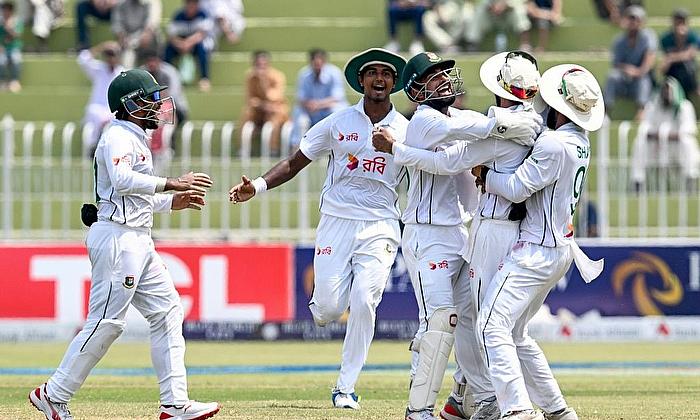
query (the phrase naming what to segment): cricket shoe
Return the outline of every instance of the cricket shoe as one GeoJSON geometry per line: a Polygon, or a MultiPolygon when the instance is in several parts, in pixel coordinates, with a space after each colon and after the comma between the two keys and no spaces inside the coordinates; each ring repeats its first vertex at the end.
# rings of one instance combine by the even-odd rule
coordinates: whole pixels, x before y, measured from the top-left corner
{"type": "Polygon", "coordinates": [[[160,406],[160,420],[202,420],[210,418],[216,415],[220,411],[221,407],[218,403],[214,402],[204,403],[191,400],[183,405],[178,406],[172,405],[167,406],[163,405],[160,406]]]}
{"type": "Polygon", "coordinates": [[[545,420],[543,415],[541,412],[533,410],[525,410],[523,411],[505,413],[507,414],[500,418],[503,420],[545,420]]]}
{"type": "Polygon", "coordinates": [[[447,400],[443,408],[440,413],[440,418],[447,420],[456,420],[469,419],[470,415],[465,412],[462,406],[454,397],[450,395],[447,400]]]}
{"type": "Polygon", "coordinates": [[[354,393],[344,393],[340,392],[337,388],[333,388],[331,397],[335,408],[339,408],[352,409],[356,410],[360,409],[359,400],[361,399],[354,393]]]}
{"type": "Polygon", "coordinates": [[[427,409],[419,411],[412,411],[407,408],[405,415],[405,420],[440,420],[433,416],[432,410],[427,409]]]}
{"type": "Polygon", "coordinates": [[[46,383],[29,393],[29,400],[34,407],[45,415],[47,420],[72,420],[74,419],[71,414],[66,403],[58,403],[50,400],[46,392],[46,383]]]}
{"type": "Polygon", "coordinates": [[[546,420],[579,420],[578,416],[574,409],[570,407],[566,407],[565,409],[558,411],[554,413],[545,413],[544,416],[546,420]]]}
{"type": "Polygon", "coordinates": [[[479,403],[478,404],[476,409],[470,420],[496,420],[500,418],[500,411],[496,400],[495,398],[490,401],[486,400],[479,403]]]}

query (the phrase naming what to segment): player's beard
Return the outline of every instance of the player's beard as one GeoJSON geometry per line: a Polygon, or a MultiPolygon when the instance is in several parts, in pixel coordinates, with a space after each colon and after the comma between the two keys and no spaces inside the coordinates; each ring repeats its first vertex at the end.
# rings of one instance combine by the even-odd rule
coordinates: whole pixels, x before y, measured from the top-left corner
{"type": "Polygon", "coordinates": [[[446,108],[452,105],[456,101],[456,96],[452,96],[445,98],[430,99],[423,103],[437,110],[441,110],[446,108]]]}
{"type": "Polygon", "coordinates": [[[159,123],[155,118],[153,119],[148,119],[144,120],[145,122],[145,129],[150,129],[154,130],[158,129],[159,125],[159,123]]]}

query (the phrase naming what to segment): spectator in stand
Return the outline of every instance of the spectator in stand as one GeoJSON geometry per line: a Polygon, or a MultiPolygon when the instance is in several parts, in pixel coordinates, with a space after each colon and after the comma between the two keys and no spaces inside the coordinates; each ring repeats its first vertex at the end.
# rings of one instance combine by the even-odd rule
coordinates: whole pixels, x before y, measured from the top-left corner
{"type": "Polygon", "coordinates": [[[388,20],[390,40],[384,48],[395,53],[400,50],[400,45],[397,38],[397,26],[399,22],[408,21],[413,22],[415,29],[415,35],[409,47],[409,51],[412,56],[424,51],[423,40],[424,35],[423,28],[423,14],[429,8],[430,4],[429,0],[389,0],[388,9],[388,20]]]}
{"type": "Polygon", "coordinates": [[[77,61],[81,68],[92,84],[92,89],[90,98],[87,104],[83,124],[91,124],[93,129],[92,135],[83,145],[88,157],[92,158],[98,140],[105,125],[113,119],[107,99],[107,91],[111,81],[125,69],[121,64],[121,50],[119,44],[115,41],[106,41],[90,49],[84,49],[79,53],[77,61]]]}
{"type": "Polygon", "coordinates": [[[19,81],[22,61],[21,48],[22,50],[21,36],[23,29],[23,21],[16,15],[14,2],[10,1],[3,1],[0,5],[0,88],[5,87],[10,91],[17,94],[21,89],[21,85],[19,81]]]}
{"type": "Polygon", "coordinates": [[[348,106],[345,93],[345,81],[343,73],[338,67],[328,62],[327,52],[321,49],[314,49],[309,52],[310,64],[300,70],[297,82],[297,103],[293,110],[292,117],[294,125],[291,135],[291,142],[294,146],[298,145],[303,134],[312,126],[335,111],[348,106]]]}
{"type": "Polygon", "coordinates": [[[89,48],[91,47],[87,25],[87,17],[91,16],[100,21],[107,22],[111,21],[111,14],[113,9],[119,2],[119,0],[82,0],[77,3],[76,10],[76,19],[78,43],[77,47],[78,51],[89,48]]]}
{"type": "MultiPolygon", "coordinates": [[[[532,24],[538,29],[538,44],[534,51],[537,53],[544,52],[548,46],[550,31],[553,27],[558,26],[562,20],[562,0],[529,0],[527,4],[527,12],[532,24]]],[[[530,31],[526,31],[527,40],[525,44],[530,44],[530,31]]]]}
{"type": "Polygon", "coordinates": [[[524,50],[530,49],[527,42],[527,32],[531,27],[530,21],[527,16],[525,0],[481,0],[476,8],[474,18],[467,32],[468,51],[475,51],[477,47],[481,42],[486,33],[494,27],[497,28],[495,51],[500,52],[507,50],[507,38],[505,32],[510,31],[514,32],[520,37],[520,45],[519,49],[524,50]]]}
{"type": "Polygon", "coordinates": [[[674,77],[682,86],[686,97],[690,98],[698,94],[697,69],[696,57],[698,49],[700,46],[700,39],[697,34],[689,29],[688,21],[689,15],[687,10],[683,9],[675,9],[672,15],[672,29],[662,36],[661,41],[661,45],[665,54],[659,69],[663,75],[674,77]]]}
{"type": "Polygon", "coordinates": [[[646,13],[641,6],[634,5],[627,8],[625,12],[625,22],[626,30],[615,38],[612,47],[613,67],[609,73],[604,92],[605,110],[612,110],[617,97],[624,97],[634,100],[637,106],[636,120],[640,119],[645,105],[650,97],[653,83],[651,71],[655,61],[657,46],[657,38],[654,32],[644,27],[646,13]]]}
{"type": "Polygon", "coordinates": [[[166,62],[173,64],[175,58],[185,54],[192,54],[197,60],[200,74],[199,89],[204,92],[208,92],[211,87],[209,76],[209,66],[210,52],[213,47],[213,43],[209,37],[212,25],[212,21],[202,9],[198,0],[185,0],[183,9],[177,11],[167,28],[168,40],[164,58],[166,62]]]}
{"type": "Polygon", "coordinates": [[[285,96],[286,78],[282,72],[270,66],[270,54],[266,51],[254,51],[253,56],[253,67],[247,72],[245,84],[246,88],[246,104],[242,114],[243,116],[241,127],[248,122],[254,122],[257,134],[266,122],[272,122],[274,127],[270,141],[270,148],[273,153],[279,152],[281,130],[282,126],[288,119],[288,104],[285,96]]]}
{"type": "Polygon", "coordinates": [[[165,93],[161,93],[163,97],[171,96],[175,105],[176,129],[171,146],[175,151],[176,147],[177,131],[188,118],[189,105],[183,90],[178,70],[170,64],[161,60],[156,50],[148,50],[143,53],[144,59],[144,64],[143,68],[153,75],[159,85],[168,87],[165,93]]]}
{"type": "Polygon", "coordinates": [[[593,0],[594,6],[599,17],[604,20],[608,20],[613,23],[619,26],[623,23],[623,18],[624,12],[629,6],[636,5],[643,6],[643,0],[593,0]]]}
{"type": "Polygon", "coordinates": [[[700,150],[697,139],[697,123],[695,111],[692,103],[686,98],[679,82],[672,77],[667,77],[659,90],[646,107],[642,121],[647,124],[648,128],[647,134],[644,138],[641,134],[636,137],[632,157],[632,179],[638,192],[645,183],[646,171],[649,160],[659,160],[663,162],[672,159],[678,163],[688,191],[697,192],[698,180],[700,173],[700,150]],[[659,148],[659,130],[662,125],[666,125],[670,130],[668,139],[670,148],[668,155],[662,154],[659,148]]]}
{"type": "Polygon", "coordinates": [[[132,68],[139,58],[139,53],[146,49],[153,48],[157,46],[159,28],[162,12],[161,0],[124,0],[114,8],[111,19],[112,31],[115,35],[123,51],[122,60],[125,68],[132,68]]]}
{"type": "Polygon", "coordinates": [[[18,15],[23,17],[25,24],[31,23],[32,27],[32,34],[36,37],[37,43],[35,51],[41,53],[48,51],[48,38],[52,30],[57,26],[59,18],[63,17],[64,11],[64,0],[22,0],[17,4],[18,8],[18,15]]]}
{"type": "Polygon", "coordinates": [[[244,8],[242,0],[202,0],[202,8],[214,21],[212,35],[214,42],[217,42],[219,38],[223,35],[229,44],[234,45],[239,43],[246,25],[245,19],[243,15],[244,8]]]}
{"type": "Polygon", "coordinates": [[[433,7],[426,11],[423,16],[423,25],[426,38],[432,42],[442,53],[449,54],[453,54],[459,51],[459,45],[466,42],[466,32],[474,13],[472,3],[468,0],[438,0],[434,2],[433,7]]]}

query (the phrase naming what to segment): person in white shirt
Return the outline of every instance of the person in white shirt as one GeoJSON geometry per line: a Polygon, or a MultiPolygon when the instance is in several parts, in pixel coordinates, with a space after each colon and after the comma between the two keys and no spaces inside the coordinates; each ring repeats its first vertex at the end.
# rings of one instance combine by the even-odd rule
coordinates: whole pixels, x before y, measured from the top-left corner
{"type": "Polygon", "coordinates": [[[552,129],[543,133],[535,143],[532,153],[513,174],[500,173],[485,166],[477,166],[472,171],[484,192],[498,195],[515,203],[526,201],[526,215],[521,223],[518,241],[494,276],[484,297],[477,321],[477,337],[481,339],[486,353],[486,361],[503,419],[518,420],[577,420],[576,412],[567,405],[542,351],[526,330],[528,322],[539,309],[549,292],[575,262],[585,281],[590,282],[602,272],[603,261],[591,261],[574,242],[573,216],[584,189],[591,152],[587,131],[596,131],[601,127],[605,113],[600,87],[594,76],[580,65],[564,64],[551,68],[543,74],[539,85],[542,98],[550,107],[546,125],[552,129]],[[533,385],[522,378],[525,371],[536,384],[532,393],[533,385]],[[533,410],[532,399],[546,414],[533,410]]]}
{"type": "MultiPolygon", "coordinates": [[[[440,151],[425,150],[393,142],[387,138],[375,135],[374,144],[379,150],[393,153],[395,162],[432,174],[441,175],[459,175],[482,163],[501,173],[514,173],[530,151],[534,138],[521,138],[513,141],[499,137],[490,137],[477,141],[469,136],[440,151]]],[[[468,270],[471,287],[472,318],[474,322],[485,291],[499,264],[517,240],[520,220],[524,217],[524,204],[516,205],[505,199],[493,194],[485,194],[480,200],[470,227],[468,246],[463,256],[470,265],[468,270]]],[[[533,105],[541,112],[545,107],[538,95],[538,84],[540,76],[535,58],[526,52],[513,51],[496,54],[484,62],[480,69],[480,77],[485,87],[495,95],[496,105],[489,110],[490,116],[503,112],[535,112],[533,105]]],[[[471,396],[476,405],[472,420],[492,420],[500,416],[494,390],[489,378],[483,354],[477,352],[478,357],[475,362],[479,368],[474,368],[469,379],[471,396]]],[[[469,419],[469,409],[465,405],[466,378],[462,369],[457,369],[453,390],[440,414],[445,420],[469,419]]]]}
{"type": "Polygon", "coordinates": [[[89,125],[91,130],[90,135],[84,139],[83,149],[88,157],[92,157],[98,140],[105,125],[111,121],[114,117],[107,102],[107,90],[113,79],[125,69],[120,63],[121,57],[121,49],[118,43],[114,41],[106,41],[90,49],[85,49],[79,52],[77,60],[79,65],[92,84],[92,90],[85,111],[83,123],[89,125]]]}
{"type": "Polygon", "coordinates": [[[697,191],[700,174],[700,149],[697,138],[697,122],[695,110],[692,102],[686,98],[680,83],[674,77],[667,77],[659,90],[646,105],[643,113],[642,122],[648,130],[639,130],[633,146],[631,176],[637,190],[641,190],[646,180],[646,170],[650,160],[659,160],[666,163],[672,157],[679,164],[686,187],[689,191],[697,191]],[[668,129],[669,153],[665,155],[661,153],[659,135],[663,125],[668,129]]]}
{"type": "MultiPolygon", "coordinates": [[[[185,342],[182,333],[183,309],[172,279],[161,258],[155,250],[151,234],[154,212],[202,208],[206,191],[212,184],[208,174],[190,172],[177,178],[155,177],[145,130],[156,128],[160,122],[172,123],[172,112],[163,113],[161,107],[172,98],[160,98],[160,92],[168,87],[159,85],[146,70],[135,69],[120,73],[109,86],[107,95],[110,109],[116,113],[116,120],[107,127],[98,144],[94,158],[96,206],[90,216],[83,215],[83,222],[90,227],[86,240],[92,271],[88,313],[85,324],[70,344],[56,372],[42,385],[29,393],[30,402],[48,418],[60,420],[73,419],[67,405],[94,367],[124,330],[127,310],[132,304],[150,324],[151,354],[160,389],[160,418],[175,418],[187,420],[211,417],[221,409],[218,403],[202,403],[189,400],[184,360],[185,342]],[[175,194],[163,194],[173,190],[175,194]]],[[[114,412],[114,418],[123,417],[114,412]]]]}
{"type": "Polygon", "coordinates": [[[333,113],[312,127],[302,138],[299,149],[291,156],[278,163],[264,175],[252,181],[243,175],[242,182],[230,189],[230,199],[235,203],[242,202],[288,181],[314,160],[329,157],[327,177],[321,192],[320,207],[321,217],[317,230],[314,264],[314,289],[309,308],[317,325],[322,326],[338,319],[350,307],[339,378],[331,396],[335,407],[355,409],[360,408],[354,387],[366,358],[373,337],[376,314],[399,244],[399,213],[396,187],[399,182],[399,168],[393,164],[391,156],[374,151],[370,139],[377,126],[388,130],[393,137],[403,141],[408,122],[395,108],[390,100],[390,94],[402,89],[401,74],[406,62],[401,56],[379,48],[372,48],[351,58],[345,66],[345,79],[355,91],[363,94],[363,98],[355,105],[333,113]]]}
{"type": "MultiPolygon", "coordinates": [[[[419,308],[420,325],[411,346],[413,352],[412,375],[406,419],[433,419],[432,413],[455,337],[455,329],[463,331],[464,345],[456,345],[458,365],[469,372],[476,366],[474,359],[478,350],[474,338],[470,291],[467,277],[468,267],[462,256],[467,245],[467,230],[463,223],[467,217],[466,198],[463,193],[466,181],[462,175],[443,176],[426,173],[414,167],[408,167],[409,180],[408,202],[402,218],[405,225],[402,241],[403,253],[416,295],[419,308]]],[[[503,113],[496,117],[488,117],[473,111],[456,109],[451,106],[457,96],[462,94],[462,80],[453,60],[446,60],[431,52],[425,52],[411,58],[404,69],[405,91],[409,99],[419,105],[408,126],[405,145],[430,150],[444,148],[457,141],[468,139],[481,139],[494,135],[502,138],[520,136],[532,141],[539,131],[541,118],[533,113],[503,113]]],[[[374,137],[391,137],[381,132],[374,137]]]]}

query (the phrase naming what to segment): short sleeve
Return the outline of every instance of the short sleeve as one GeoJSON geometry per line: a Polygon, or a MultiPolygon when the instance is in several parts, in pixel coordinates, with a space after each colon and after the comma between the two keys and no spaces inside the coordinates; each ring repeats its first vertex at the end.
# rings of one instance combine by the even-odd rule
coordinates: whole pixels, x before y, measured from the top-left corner
{"type": "Polygon", "coordinates": [[[300,150],[308,159],[313,160],[323,157],[329,153],[331,147],[330,140],[330,129],[333,119],[331,115],[313,126],[308,130],[302,138],[299,146],[300,150]]]}

